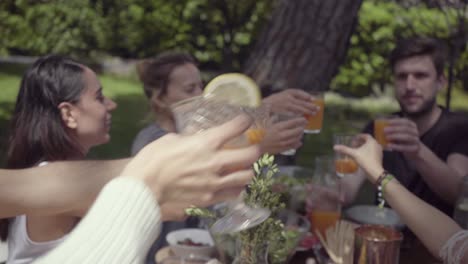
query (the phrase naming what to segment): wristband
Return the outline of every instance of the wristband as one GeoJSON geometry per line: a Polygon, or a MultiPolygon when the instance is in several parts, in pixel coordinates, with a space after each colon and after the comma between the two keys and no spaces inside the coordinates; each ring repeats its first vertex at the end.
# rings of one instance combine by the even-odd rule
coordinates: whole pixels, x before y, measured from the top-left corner
{"type": "Polygon", "coordinates": [[[379,185],[377,186],[378,190],[378,197],[379,203],[378,207],[381,208],[383,208],[385,203],[384,194],[384,189],[388,183],[394,179],[394,176],[385,171],[384,172],[380,177],[379,175],[378,183],[379,185]]]}
{"type": "Polygon", "coordinates": [[[382,181],[380,187],[382,191],[383,192],[385,188],[385,187],[388,183],[394,179],[394,176],[390,174],[387,174],[382,181]]]}
{"type": "Polygon", "coordinates": [[[389,172],[385,170],[379,175],[379,176],[376,181],[375,184],[377,186],[381,186],[382,182],[384,179],[385,178],[386,178],[388,174],[389,176],[389,172]]]}

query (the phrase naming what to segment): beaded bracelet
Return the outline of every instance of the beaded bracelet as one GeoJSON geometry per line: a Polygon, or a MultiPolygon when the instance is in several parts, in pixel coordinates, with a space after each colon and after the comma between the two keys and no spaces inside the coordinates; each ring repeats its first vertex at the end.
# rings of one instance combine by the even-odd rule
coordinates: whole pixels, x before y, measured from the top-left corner
{"type": "Polygon", "coordinates": [[[376,183],[378,183],[378,192],[379,208],[383,208],[385,203],[385,201],[383,191],[385,187],[388,183],[394,179],[394,176],[385,171],[384,171],[378,179],[376,183]]]}
{"type": "Polygon", "coordinates": [[[394,179],[394,176],[390,174],[387,174],[387,175],[383,180],[381,184],[381,187],[382,191],[384,190],[386,185],[392,180],[394,179]]]}
{"type": "Polygon", "coordinates": [[[376,181],[375,183],[375,185],[380,186],[381,186],[381,184],[384,178],[388,175],[389,175],[389,172],[385,170],[379,175],[379,176],[376,181]]]}

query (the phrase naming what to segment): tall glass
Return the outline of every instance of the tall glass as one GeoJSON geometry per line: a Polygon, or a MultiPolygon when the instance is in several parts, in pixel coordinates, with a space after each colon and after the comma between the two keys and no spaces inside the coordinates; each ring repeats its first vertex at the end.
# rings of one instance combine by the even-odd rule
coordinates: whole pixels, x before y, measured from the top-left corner
{"type": "Polygon", "coordinates": [[[330,227],[334,226],[341,216],[341,194],[339,178],[336,174],[332,156],[320,156],[315,159],[315,167],[314,176],[311,185],[308,187],[309,193],[306,199],[308,213],[311,224],[311,232],[320,232],[325,238],[326,234],[326,230],[330,227]]]}
{"type": "MultiPolygon", "coordinates": [[[[176,123],[177,131],[186,134],[193,134],[222,124],[242,114],[250,115],[254,121],[251,127],[245,133],[238,137],[233,139],[225,144],[223,148],[238,148],[259,143],[264,137],[266,127],[269,121],[269,109],[262,107],[254,109],[228,104],[227,102],[216,99],[211,96],[198,96],[176,103],[171,107],[176,123]]],[[[229,202],[226,214],[216,221],[211,227],[211,231],[215,233],[230,233],[240,231],[258,225],[267,219],[271,213],[268,209],[248,206],[240,198],[229,202]]]]}
{"type": "Polygon", "coordinates": [[[312,92],[308,92],[313,96],[311,103],[318,107],[317,113],[314,115],[305,115],[305,119],[306,118],[308,122],[306,128],[304,129],[304,133],[309,134],[313,134],[320,133],[322,126],[323,122],[324,110],[325,105],[323,92],[314,91],[310,91],[312,92]]]}
{"type": "MultiPolygon", "coordinates": [[[[334,163],[336,172],[338,176],[342,177],[348,174],[352,174],[358,171],[359,167],[355,160],[348,155],[336,152],[335,153],[335,159],[334,163]]],[[[355,135],[343,134],[335,134],[333,137],[335,145],[344,145],[350,147],[357,147],[358,143],[357,139],[355,135]]]]}

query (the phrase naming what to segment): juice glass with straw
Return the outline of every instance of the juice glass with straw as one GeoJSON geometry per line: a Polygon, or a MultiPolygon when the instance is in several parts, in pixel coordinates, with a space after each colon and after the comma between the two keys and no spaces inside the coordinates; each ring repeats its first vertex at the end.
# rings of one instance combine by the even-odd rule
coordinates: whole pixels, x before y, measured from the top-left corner
{"type": "MultiPolygon", "coordinates": [[[[223,148],[230,149],[237,148],[259,143],[264,137],[266,128],[269,123],[269,107],[249,108],[233,105],[221,100],[217,99],[213,96],[204,95],[195,97],[181,101],[171,106],[171,110],[175,119],[177,131],[183,134],[193,134],[222,124],[242,114],[250,116],[253,120],[253,124],[245,133],[238,137],[233,139],[225,144],[223,148]]],[[[216,221],[211,227],[211,231],[215,233],[229,233],[236,232],[258,225],[267,219],[271,213],[268,209],[255,206],[252,207],[245,204],[241,199],[228,202],[228,209],[225,215],[216,221]]]]}
{"type": "Polygon", "coordinates": [[[313,233],[320,232],[322,236],[325,236],[326,230],[330,227],[334,226],[341,216],[340,185],[339,178],[336,174],[332,156],[318,156],[315,160],[315,164],[314,175],[311,184],[307,187],[309,191],[306,200],[308,214],[311,225],[311,230],[313,233]]]}
{"type": "Polygon", "coordinates": [[[314,115],[305,115],[305,119],[306,118],[308,122],[306,128],[304,129],[304,133],[309,134],[315,134],[320,133],[323,123],[324,109],[325,105],[323,92],[315,91],[311,91],[310,94],[313,98],[311,101],[311,103],[318,107],[317,113],[314,115]]]}
{"type": "MultiPolygon", "coordinates": [[[[359,167],[355,160],[349,156],[341,153],[335,153],[335,158],[334,163],[336,172],[338,176],[342,177],[348,174],[352,174],[358,171],[359,167]]],[[[334,145],[344,145],[350,147],[358,147],[358,141],[355,135],[345,134],[333,134],[334,145]]]]}

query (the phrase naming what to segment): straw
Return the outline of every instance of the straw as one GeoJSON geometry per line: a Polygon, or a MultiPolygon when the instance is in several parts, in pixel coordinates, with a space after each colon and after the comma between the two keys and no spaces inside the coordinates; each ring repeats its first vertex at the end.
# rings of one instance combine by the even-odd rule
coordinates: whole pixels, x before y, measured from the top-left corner
{"type": "Polygon", "coordinates": [[[317,231],[315,232],[323,246],[334,263],[339,264],[353,264],[354,238],[354,225],[348,222],[340,220],[332,227],[328,228],[325,232],[326,239],[324,239],[321,233],[317,231]]]}

